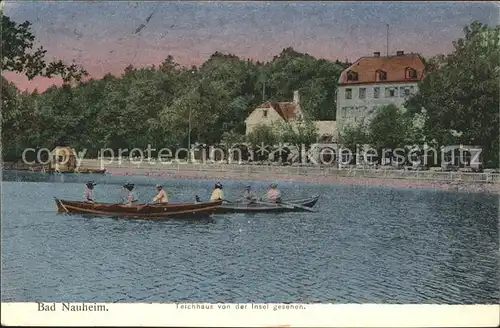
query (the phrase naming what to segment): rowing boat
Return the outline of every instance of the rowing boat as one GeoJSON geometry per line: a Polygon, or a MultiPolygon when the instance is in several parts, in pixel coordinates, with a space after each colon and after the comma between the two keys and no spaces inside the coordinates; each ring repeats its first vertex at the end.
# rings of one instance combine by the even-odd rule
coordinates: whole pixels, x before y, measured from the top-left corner
{"type": "Polygon", "coordinates": [[[174,218],[180,218],[195,219],[209,217],[220,206],[222,202],[218,201],[195,203],[180,203],[158,204],[139,204],[130,206],[121,204],[111,203],[91,203],[76,201],[64,200],[55,198],[56,205],[58,213],[79,214],[85,214],[109,216],[117,217],[147,219],[155,219],[160,220],[174,218]]]}
{"type": "Polygon", "coordinates": [[[65,171],[61,171],[53,169],[46,171],[46,173],[61,174],[104,174],[106,173],[106,169],[77,169],[65,171]]]}
{"type": "MultiPolygon", "coordinates": [[[[219,214],[226,213],[272,213],[295,212],[304,212],[305,210],[299,207],[287,206],[282,205],[278,204],[257,202],[248,204],[246,203],[236,203],[226,204],[219,207],[215,212],[219,214]]],[[[295,204],[303,207],[312,208],[317,202],[320,196],[316,196],[308,198],[291,200],[284,202],[288,205],[292,205],[295,204]]]]}

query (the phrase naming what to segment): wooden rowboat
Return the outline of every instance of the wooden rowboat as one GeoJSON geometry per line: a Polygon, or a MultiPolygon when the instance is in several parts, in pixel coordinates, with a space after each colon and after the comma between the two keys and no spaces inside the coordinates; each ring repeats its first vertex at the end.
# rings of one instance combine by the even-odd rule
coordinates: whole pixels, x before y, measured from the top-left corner
{"type": "Polygon", "coordinates": [[[75,170],[63,171],[53,170],[47,171],[47,173],[62,174],[104,174],[106,173],[106,169],[73,169],[75,170]]]}
{"type": "MultiPolygon", "coordinates": [[[[224,213],[272,213],[295,212],[304,212],[305,210],[298,207],[284,206],[284,205],[268,203],[263,204],[261,203],[253,203],[249,204],[243,203],[233,203],[231,204],[225,204],[219,207],[215,212],[219,214],[224,213]]],[[[303,207],[312,208],[317,202],[320,196],[316,196],[308,198],[284,201],[284,203],[289,204],[295,204],[299,205],[303,207]]]]}
{"type": "Polygon", "coordinates": [[[106,173],[106,169],[76,169],[72,172],[74,173],[87,174],[104,174],[106,173]]]}
{"type": "Polygon", "coordinates": [[[91,203],[76,201],[63,200],[55,198],[56,205],[58,213],[79,214],[85,214],[98,215],[129,218],[152,219],[161,220],[175,218],[181,218],[194,219],[209,217],[221,205],[221,201],[194,203],[180,203],[158,204],[139,204],[130,206],[113,203],[91,203]]]}

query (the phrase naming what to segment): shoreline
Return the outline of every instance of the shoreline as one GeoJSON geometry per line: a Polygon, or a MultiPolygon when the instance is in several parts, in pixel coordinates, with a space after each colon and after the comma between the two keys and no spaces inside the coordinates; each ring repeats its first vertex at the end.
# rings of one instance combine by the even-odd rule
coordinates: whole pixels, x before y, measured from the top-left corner
{"type": "Polygon", "coordinates": [[[365,176],[349,177],[345,177],[336,175],[316,176],[294,174],[284,175],[268,173],[241,173],[226,171],[200,171],[182,170],[178,171],[166,170],[149,170],[133,168],[109,168],[106,173],[115,176],[141,176],[156,177],[165,179],[186,180],[200,179],[233,180],[251,180],[268,181],[303,182],[313,184],[325,184],[349,186],[382,187],[390,187],[408,189],[436,189],[446,191],[454,191],[472,193],[485,193],[500,194],[500,184],[496,183],[480,183],[434,180],[424,180],[399,178],[363,177],[365,176]]]}

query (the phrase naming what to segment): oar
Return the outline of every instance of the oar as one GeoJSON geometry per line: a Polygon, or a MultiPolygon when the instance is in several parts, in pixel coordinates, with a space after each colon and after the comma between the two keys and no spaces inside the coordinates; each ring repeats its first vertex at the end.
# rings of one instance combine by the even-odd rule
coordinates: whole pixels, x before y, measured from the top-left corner
{"type": "MultiPolygon", "coordinates": [[[[144,195],[146,191],[144,191],[140,193],[138,198],[133,201],[132,202],[132,206],[135,202],[136,204],[143,195],[144,197],[144,195]]],[[[118,205],[125,204],[126,200],[126,198],[123,198],[122,202],[120,203],[115,204],[118,205]]],[[[150,204],[148,203],[146,204],[141,207],[136,208],[138,209],[138,210],[143,208],[147,206],[148,205],[150,204]]]]}
{"type": "Polygon", "coordinates": [[[271,206],[276,206],[285,208],[289,209],[293,209],[296,207],[288,205],[284,203],[277,203],[265,202],[257,200],[257,201],[254,202],[257,204],[259,204],[271,206]]]}
{"type": "Polygon", "coordinates": [[[139,211],[145,208],[146,207],[150,206],[151,204],[152,203],[147,203],[143,205],[137,207],[137,211],[139,211]]]}
{"type": "Polygon", "coordinates": [[[282,202],[282,201],[278,203],[268,203],[260,201],[257,201],[257,203],[268,205],[280,205],[283,207],[291,209],[298,208],[309,212],[313,212],[316,213],[317,211],[312,209],[298,204],[292,203],[282,202]]]}
{"type": "Polygon", "coordinates": [[[293,207],[302,209],[303,210],[316,213],[318,211],[308,207],[297,204],[284,202],[279,203],[282,204],[284,204],[289,206],[293,206],[293,207]]]}

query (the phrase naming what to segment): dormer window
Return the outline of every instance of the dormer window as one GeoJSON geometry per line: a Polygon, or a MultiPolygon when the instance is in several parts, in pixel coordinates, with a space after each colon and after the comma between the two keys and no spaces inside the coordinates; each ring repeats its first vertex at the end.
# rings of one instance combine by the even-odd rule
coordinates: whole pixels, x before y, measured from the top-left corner
{"type": "Polygon", "coordinates": [[[263,111],[263,117],[266,118],[267,118],[268,112],[268,110],[266,109],[264,110],[263,111]]]}
{"type": "Polygon", "coordinates": [[[375,80],[378,81],[386,81],[387,79],[387,72],[380,69],[378,69],[375,73],[375,80]]]}
{"type": "Polygon", "coordinates": [[[387,72],[384,71],[379,69],[379,70],[376,71],[376,81],[383,81],[387,80],[387,72]]]}
{"type": "Polygon", "coordinates": [[[348,71],[347,76],[347,81],[358,81],[359,79],[359,74],[357,72],[353,71],[348,71]]]}
{"type": "Polygon", "coordinates": [[[408,67],[407,67],[405,71],[405,78],[408,79],[417,79],[417,71],[415,69],[408,67]]]}

